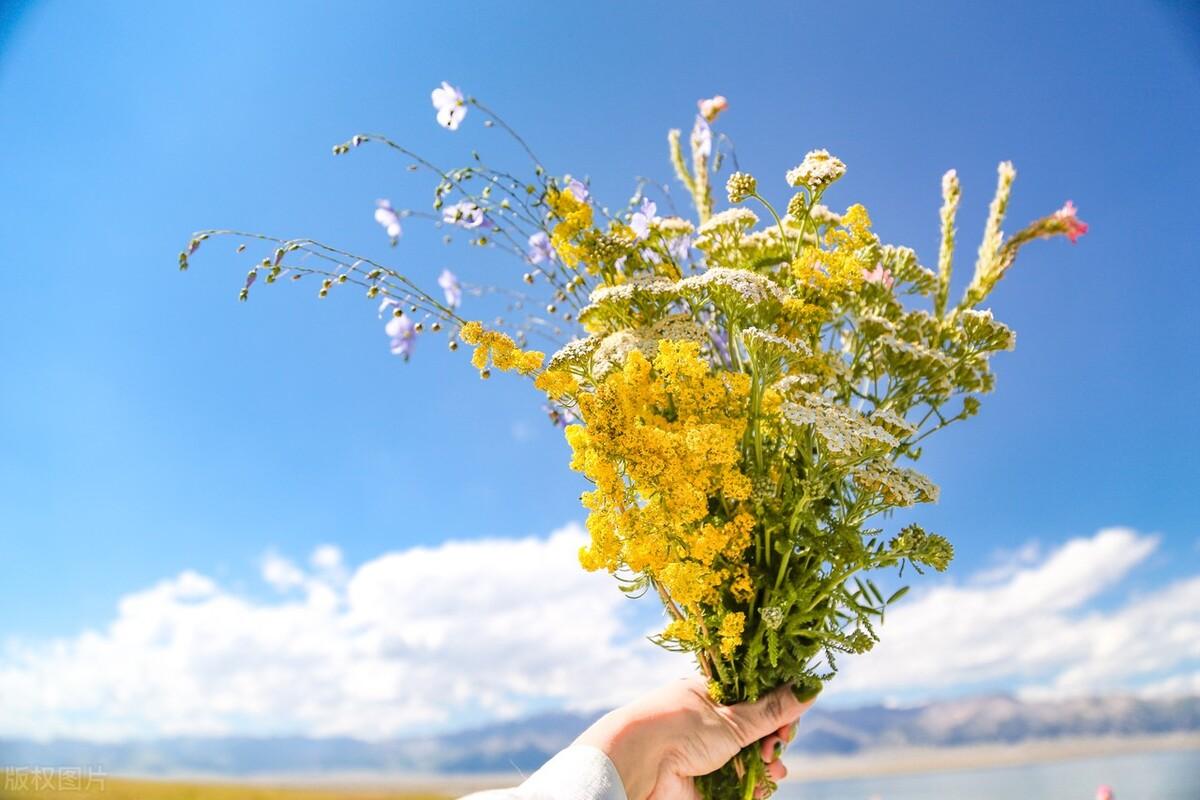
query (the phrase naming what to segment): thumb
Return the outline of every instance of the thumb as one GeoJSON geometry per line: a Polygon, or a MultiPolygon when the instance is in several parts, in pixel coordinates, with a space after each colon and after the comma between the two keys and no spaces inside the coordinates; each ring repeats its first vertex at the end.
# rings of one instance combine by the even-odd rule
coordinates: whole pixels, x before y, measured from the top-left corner
{"type": "Polygon", "coordinates": [[[801,701],[794,690],[792,685],[788,684],[777,688],[753,702],[747,702],[725,707],[725,712],[737,734],[740,747],[745,747],[760,739],[793,722],[809,709],[815,700],[816,693],[808,692],[805,700],[801,701]]]}

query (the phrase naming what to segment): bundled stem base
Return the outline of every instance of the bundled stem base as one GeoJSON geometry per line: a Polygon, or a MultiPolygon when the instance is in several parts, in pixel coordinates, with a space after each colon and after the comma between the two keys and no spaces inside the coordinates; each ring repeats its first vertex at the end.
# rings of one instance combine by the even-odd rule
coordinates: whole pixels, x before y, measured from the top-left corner
{"type": "Polygon", "coordinates": [[[728,764],[708,775],[697,778],[695,782],[698,793],[705,800],[753,800],[756,788],[763,787],[773,789],[774,785],[767,776],[761,754],[761,744],[756,742],[742,749],[728,764]]]}

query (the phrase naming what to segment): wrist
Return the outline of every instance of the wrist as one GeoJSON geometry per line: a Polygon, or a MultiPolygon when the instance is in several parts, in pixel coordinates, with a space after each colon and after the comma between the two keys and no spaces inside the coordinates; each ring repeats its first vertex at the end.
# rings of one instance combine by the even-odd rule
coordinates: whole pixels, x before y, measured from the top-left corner
{"type": "Polygon", "coordinates": [[[644,800],[649,796],[655,785],[660,756],[655,750],[655,738],[647,732],[647,723],[625,707],[608,713],[594,724],[577,739],[576,743],[595,747],[605,754],[613,764],[621,780],[628,800],[644,800]]]}

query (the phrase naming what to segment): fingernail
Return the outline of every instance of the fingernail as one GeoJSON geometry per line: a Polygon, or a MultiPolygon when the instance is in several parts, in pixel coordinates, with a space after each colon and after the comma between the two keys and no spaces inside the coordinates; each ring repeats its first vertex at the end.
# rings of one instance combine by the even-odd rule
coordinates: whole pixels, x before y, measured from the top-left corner
{"type": "Polygon", "coordinates": [[[806,703],[812,700],[819,695],[823,688],[823,684],[815,680],[814,682],[801,685],[793,685],[792,690],[794,695],[799,702],[806,703]]]}
{"type": "Polygon", "coordinates": [[[798,732],[798,721],[793,723],[789,726],[787,740],[789,743],[795,740],[798,732]]]}

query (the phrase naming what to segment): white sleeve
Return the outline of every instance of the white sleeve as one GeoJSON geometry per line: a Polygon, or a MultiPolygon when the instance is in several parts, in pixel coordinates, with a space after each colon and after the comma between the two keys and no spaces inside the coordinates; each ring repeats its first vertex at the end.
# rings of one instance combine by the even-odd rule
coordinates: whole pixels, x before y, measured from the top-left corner
{"type": "Polygon", "coordinates": [[[597,748],[587,745],[572,745],[557,754],[516,788],[486,791],[469,795],[461,800],[628,800],[619,774],[609,758],[597,748]]]}

